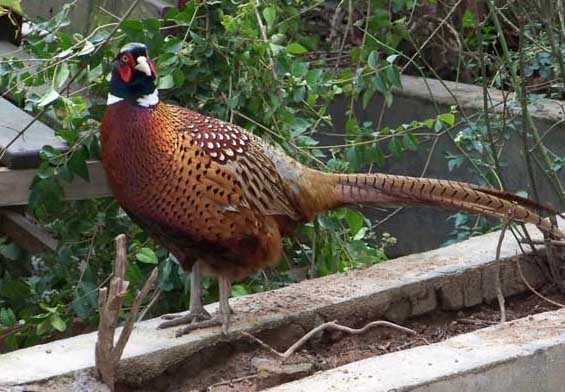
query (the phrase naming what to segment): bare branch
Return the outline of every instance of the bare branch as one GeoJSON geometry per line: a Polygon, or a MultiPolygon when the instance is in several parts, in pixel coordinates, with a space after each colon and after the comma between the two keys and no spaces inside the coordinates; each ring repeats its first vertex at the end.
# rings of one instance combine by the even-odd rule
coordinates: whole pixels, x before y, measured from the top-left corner
{"type": "MultiPolygon", "coordinates": [[[[143,288],[136,297],[129,315],[116,344],[114,344],[115,334],[121,308],[129,283],[125,278],[127,267],[127,250],[126,237],[122,234],[115,238],[116,248],[116,256],[114,264],[114,272],[108,288],[100,288],[99,293],[99,318],[98,338],[95,348],[95,362],[98,373],[103,382],[113,391],[115,383],[115,376],[124,349],[131,334],[143,301],[155,284],[158,274],[157,267],[152,271],[143,288]]],[[[153,304],[156,297],[155,295],[148,306],[153,304]]]]}
{"type": "Polygon", "coordinates": [[[314,328],[296,342],[282,354],[258,338],[247,332],[242,332],[243,335],[248,337],[269,351],[283,360],[286,360],[311,338],[320,332],[326,329],[332,329],[341,331],[353,335],[358,335],[364,333],[371,328],[379,326],[392,328],[411,335],[417,335],[416,331],[387,321],[380,320],[371,322],[359,329],[356,329],[337,324],[337,319],[333,321],[324,323],[314,328]]]}

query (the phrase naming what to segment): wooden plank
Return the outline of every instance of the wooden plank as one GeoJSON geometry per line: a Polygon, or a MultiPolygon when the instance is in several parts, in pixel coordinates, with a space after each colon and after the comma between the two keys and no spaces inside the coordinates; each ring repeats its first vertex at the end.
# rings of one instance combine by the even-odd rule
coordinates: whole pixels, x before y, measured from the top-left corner
{"type": "Polygon", "coordinates": [[[55,251],[57,248],[57,240],[52,237],[45,229],[24,215],[12,209],[5,208],[0,210],[0,232],[8,237],[20,246],[33,254],[48,251],[55,251]]]}
{"type": "MultiPolygon", "coordinates": [[[[30,192],[30,188],[37,171],[36,169],[30,169],[14,170],[4,167],[0,167],[0,207],[3,207],[28,204],[30,192]]],[[[65,200],[76,200],[105,197],[111,196],[111,192],[108,186],[105,174],[100,161],[90,161],[87,163],[90,175],[90,182],[85,181],[77,176],[73,183],[65,186],[65,200]]]]}
{"type": "MultiPolygon", "coordinates": [[[[7,151],[2,157],[0,164],[13,169],[33,168],[39,166],[39,152],[43,146],[50,145],[62,152],[68,148],[65,142],[60,138],[56,136],[54,130],[41,122],[37,121],[13,144],[9,146],[7,151]]],[[[33,116],[24,111],[4,98],[0,98],[0,151],[9,144],[20,131],[29,123],[33,120],[33,116]]],[[[0,56],[5,56],[26,59],[29,55],[17,47],[5,41],[0,41],[0,56]]],[[[46,90],[46,86],[32,87],[33,91],[40,95],[46,90]]],[[[35,64],[26,64],[26,71],[33,71],[35,64]]]]}
{"type": "MultiPolygon", "coordinates": [[[[62,152],[68,148],[65,142],[55,134],[54,130],[41,122],[37,121],[20,137],[9,147],[0,161],[3,165],[13,169],[20,169],[37,167],[39,164],[39,152],[43,146],[50,145],[62,152]]],[[[0,151],[9,144],[18,134],[23,127],[33,120],[33,117],[5,99],[0,98],[0,151]]]]}

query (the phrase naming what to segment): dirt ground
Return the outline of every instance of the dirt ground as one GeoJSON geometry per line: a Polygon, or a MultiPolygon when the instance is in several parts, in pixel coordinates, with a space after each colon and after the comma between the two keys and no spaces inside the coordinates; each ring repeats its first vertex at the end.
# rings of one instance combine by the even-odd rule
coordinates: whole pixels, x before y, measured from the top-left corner
{"type": "MultiPolygon", "coordinates": [[[[217,352],[212,351],[198,358],[200,371],[187,377],[186,371],[172,372],[142,389],[136,389],[140,392],[162,390],[178,392],[199,391],[230,392],[246,392],[257,391],[309,375],[315,372],[325,370],[370,357],[402,350],[421,345],[442,341],[453,336],[466,333],[497,324],[500,319],[499,303],[495,302],[453,312],[436,311],[424,316],[409,320],[402,325],[417,331],[417,336],[411,336],[393,329],[376,327],[361,335],[349,335],[336,331],[325,331],[321,336],[313,339],[294,354],[281,366],[266,349],[254,343],[246,342],[235,343],[227,350],[223,348],[217,352]],[[274,367],[279,368],[273,372],[265,368],[274,367]]],[[[506,305],[507,319],[511,320],[546,311],[554,310],[558,307],[532,294],[524,294],[508,299],[506,305]]],[[[565,303],[565,294],[544,294],[549,298],[561,303],[565,303]]],[[[368,320],[360,320],[358,327],[362,327],[368,320]]],[[[133,391],[129,387],[124,390],[133,391]]]]}

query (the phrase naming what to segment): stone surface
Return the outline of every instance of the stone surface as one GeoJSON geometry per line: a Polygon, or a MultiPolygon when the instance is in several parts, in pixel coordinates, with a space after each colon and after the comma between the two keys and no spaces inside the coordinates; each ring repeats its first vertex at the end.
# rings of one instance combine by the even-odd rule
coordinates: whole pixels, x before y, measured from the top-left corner
{"type": "Polygon", "coordinates": [[[387,391],[436,392],[483,392],[502,391],[525,392],[562,392],[565,382],[565,310],[539,314],[452,338],[435,344],[366,359],[313,375],[307,378],[273,388],[267,391],[274,392],[383,392],[387,391]]]}
{"type": "MultiPolygon", "coordinates": [[[[174,337],[175,329],[155,330],[161,320],[155,319],[142,322],[137,325],[126,348],[119,374],[120,380],[133,384],[140,384],[161,374],[167,369],[187,360],[205,348],[214,347],[221,351],[228,342],[239,338],[238,332],[245,331],[262,336],[261,331],[297,324],[293,329],[307,331],[324,320],[336,320],[345,324],[359,315],[371,320],[381,319],[387,310],[393,311],[396,301],[405,303],[412,314],[421,314],[425,309],[432,310],[440,301],[428,297],[451,281],[469,274],[477,276],[474,271],[487,269],[492,267],[499,235],[495,232],[454,245],[432,251],[400,258],[368,268],[306,281],[273,291],[235,298],[230,302],[236,313],[233,320],[229,336],[224,337],[218,328],[200,330],[179,338],[174,337]],[[420,297],[424,303],[422,307],[417,305],[420,297]]],[[[0,356],[0,385],[28,383],[92,368],[94,361],[94,347],[96,335],[92,333],[16,351],[0,356]]],[[[502,264],[505,268],[515,268],[516,263],[508,259],[520,251],[512,236],[507,236],[501,248],[502,264]]],[[[217,309],[217,303],[206,307],[211,313],[217,309]]],[[[470,285],[468,289],[484,287],[483,283],[470,285]]],[[[532,231],[532,235],[540,238],[542,234],[532,231]]],[[[441,295],[450,299],[445,289],[441,295]]],[[[481,295],[475,292],[471,297],[481,295]]],[[[403,317],[410,315],[405,312],[403,317]]]]}

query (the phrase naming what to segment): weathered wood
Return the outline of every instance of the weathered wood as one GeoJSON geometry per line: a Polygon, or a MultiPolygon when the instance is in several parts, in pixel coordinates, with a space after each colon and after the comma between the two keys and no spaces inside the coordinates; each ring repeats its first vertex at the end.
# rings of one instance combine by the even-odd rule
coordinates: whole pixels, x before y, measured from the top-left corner
{"type": "Polygon", "coordinates": [[[52,237],[45,229],[22,214],[12,209],[5,208],[0,210],[0,232],[5,235],[32,254],[39,253],[46,251],[55,251],[57,247],[57,240],[52,237]]]}
{"type": "MultiPolygon", "coordinates": [[[[20,169],[37,167],[39,163],[39,152],[43,146],[50,145],[59,150],[63,151],[68,148],[64,141],[55,135],[53,129],[42,123],[37,121],[20,137],[11,145],[10,145],[0,161],[1,164],[13,169],[20,169]]],[[[2,151],[18,134],[23,127],[34,119],[33,117],[5,99],[0,98],[0,151],[2,151]]]]}
{"type": "MultiPolygon", "coordinates": [[[[12,144],[2,156],[0,164],[13,169],[33,168],[39,166],[39,152],[43,146],[50,145],[61,151],[65,151],[68,147],[62,139],[56,136],[54,130],[41,122],[37,121],[20,137],[12,144]]],[[[9,145],[22,129],[33,120],[33,116],[16,106],[4,98],[0,98],[0,152],[9,145]]],[[[25,60],[29,55],[10,43],[0,40],[0,56],[25,60]]],[[[33,72],[38,64],[25,62],[25,67],[15,72],[33,72]]],[[[48,85],[31,87],[32,91],[40,96],[47,90],[48,85]]],[[[52,125],[57,123],[56,119],[51,115],[45,114],[40,119],[52,125]]],[[[8,99],[13,98],[11,94],[7,94],[8,99]]]]}
{"type": "MultiPolygon", "coordinates": [[[[37,173],[37,169],[30,169],[14,170],[0,166],[0,207],[3,207],[28,204],[30,189],[33,179],[37,173]]],[[[76,177],[72,183],[64,187],[66,200],[75,200],[105,197],[111,196],[111,192],[108,186],[105,174],[100,161],[90,161],[87,163],[90,176],[90,183],[76,177]]]]}

